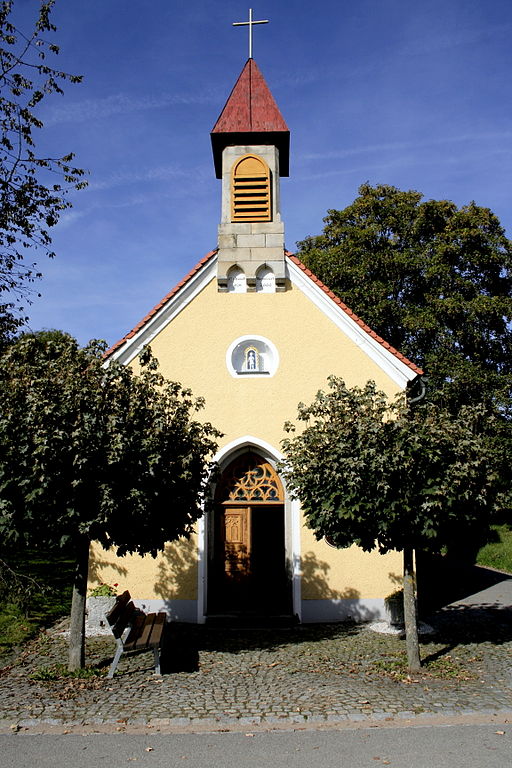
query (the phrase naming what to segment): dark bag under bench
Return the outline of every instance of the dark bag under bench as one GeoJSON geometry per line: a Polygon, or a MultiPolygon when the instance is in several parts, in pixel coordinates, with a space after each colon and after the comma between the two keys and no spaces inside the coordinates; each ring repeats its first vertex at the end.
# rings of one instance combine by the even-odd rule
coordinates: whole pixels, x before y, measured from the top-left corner
{"type": "Polygon", "coordinates": [[[112,678],[120,658],[123,652],[149,650],[153,650],[155,662],[155,672],[160,675],[160,651],[162,642],[163,632],[167,616],[164,612],[147,614],[135,607],[129,592],[125,592],[116,598],[116,603],[106,615],[107,620],[116,639],[117,647],[115,655],[107,677],[112,678]]]}

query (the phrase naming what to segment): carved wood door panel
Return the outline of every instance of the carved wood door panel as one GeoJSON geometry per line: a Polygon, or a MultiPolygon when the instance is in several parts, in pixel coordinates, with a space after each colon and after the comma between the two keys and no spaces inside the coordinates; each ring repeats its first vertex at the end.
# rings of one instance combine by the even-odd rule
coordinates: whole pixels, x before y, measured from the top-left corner
{"type": "Polygon", "coordinates": [[[238,579],[249,575],[251,558],[251,507],[224,508],[221,533],[224,544],[224,569],[228,577],[238,579]]]}

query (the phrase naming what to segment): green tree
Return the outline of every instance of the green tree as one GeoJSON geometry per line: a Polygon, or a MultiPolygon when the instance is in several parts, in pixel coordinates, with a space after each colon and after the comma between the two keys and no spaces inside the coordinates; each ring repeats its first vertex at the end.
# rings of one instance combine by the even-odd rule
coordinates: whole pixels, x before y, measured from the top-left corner
{"type": "Polygon", "coordinates": [[[460,209],[451,201],[422,200],[422,195],[414,191],[402,191],[392,186],[363,184],[355,201],[343,210],[328,210],[323,234],[298,242],[298,257],[381,336],[425,370],[429,378],[428,398],[456,412],[462,404],[489,403],[508,421],[512,416],[512,246],[497,218],[490,210],[472,203],[460,209]]]}
{"type": "Polygon", "coordinates": [[[329,393],[319,392],[311,406],[299,405],[298,420],[305,428],[297,435],[293,424],[287,423],[284,428],[293,435],[283,442],[284,472],[289,490],[299,498],[308,525],[318,540],[326,536],[339,548],[357,544],[366,552],[376,548],[382,553],[392,550],[402,551],[404,559],[404,605],[409,669],[413,671],[420,667],[413,571],[413,551],[417,550],[438,553],[445,544],[477,527],[486,526],[497,499],[498,479],[491,450],[481,431],[481,420],[494,419],[482,406],[464,406],[457,417],[434,403],[411,408],[403,395],[392,405],[371,381],[363,388],[348,389],[342,380],[331,376],[329,393]]]}
{"type": "Polygon", "coordinates": [[[0,534],[5,546],[20,540],[73,549],[77,562],[71,613],[70,669],[84,665],[84,623],[89,544],[96,539],[106,548],[115,547],[119,556],[129,552],[155,555],[168,541],[189,536],[202,512],[209,467],[208,458],[215,449],[218,433],[209,423],[201,424],[191,416],[204,405],[178,384],[166,381],[158,371],[156,362],[147,349],[140,357],[140,375],[113,361],[106,367],[102,355],[104,344],[93,341],[83,349],[68,335],[55,332],[23,336],[9,346],[0,358],[0,534]]]}
{"type": "Polygon", "coordinates": [[[2,136],[0,142],[0,293],[6,293],[6,301],[0,304],[0,340],[7,338],[23,323],[22,307],[16,308],[15,302],[28,298],[30,283],[41,276],[31,254],[36,249],[41,249],[52,257],[50,229],[57,223],[61,212],[72,205],[65,195],[71,189],[84,187],[83,170],[73,166],[73,154],[69,153],[61,157],[41,156],[36,151],[36,134],[44,126],[38,114],[41,101],[52,94],[62,94],[63,82],[77,83],[82,79],[51,67],[47,61],[59,52],[58,46],[45,37],[57,31],[50,18],[55,0],[35,3],[35,18],[33,30],[28,34],[17,28],[14,21],[15,11],[13,0],[3,0],[0,4],[0,115],[2,126],[2,136]]]}

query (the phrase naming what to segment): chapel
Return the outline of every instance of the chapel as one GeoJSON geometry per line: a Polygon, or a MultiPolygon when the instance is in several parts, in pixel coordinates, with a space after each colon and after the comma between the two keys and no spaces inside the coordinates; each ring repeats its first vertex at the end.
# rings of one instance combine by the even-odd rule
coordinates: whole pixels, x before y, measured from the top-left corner
{"type": "Polygon", "coordinates": [[[298,402],[310,403],[332,373],[343,378],[350,387],[372,381],[391,398],[419,377],[421,370],[377,335],[292,254],[285,250],[284,219],[280,201],[280,180],[289,174],[290,134],[287,125],[251,52],[212,130],[213,171],[220,182],[220,217],[217,248],[200,259],[193,269],[137,325],[109,350],[108,357],[133,366],[144,345],[150,345],[164,375],[205,398],[203,417],[224,433],[215,459],[219,472],[211,486],[212,506],[198,522],[192,540],[171,543],[159,558],[128,556],[121,559],[94,546],[91,553],[95,577],[129,590],[138,605],[148,610],[165,610],[173,620],[202,623],[228,619],[312,622],[385,619],[385,598],[396,589],[402,567],[399,553],[366,553],[355,546],[336,550],[305,526],[299,502],[290,496],[278,469],[286,419],[295,420],[298,402]]]}

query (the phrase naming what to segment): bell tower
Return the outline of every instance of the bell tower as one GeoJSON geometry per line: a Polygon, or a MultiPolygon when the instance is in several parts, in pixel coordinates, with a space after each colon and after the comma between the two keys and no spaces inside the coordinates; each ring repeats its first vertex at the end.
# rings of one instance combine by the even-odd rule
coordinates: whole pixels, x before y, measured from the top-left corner
{"type": "Polygon", "coordinates": [[[285,291],[284,230],[280,206],[280,176],[289,176],[289,130],[255,60],[250,55],[211,133],[212,146],[216,176],[222,180],[222,200],[221,219],[218,231],[218,291],[285,291]]]}

